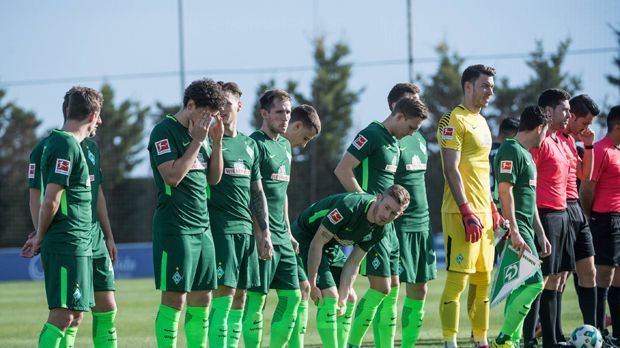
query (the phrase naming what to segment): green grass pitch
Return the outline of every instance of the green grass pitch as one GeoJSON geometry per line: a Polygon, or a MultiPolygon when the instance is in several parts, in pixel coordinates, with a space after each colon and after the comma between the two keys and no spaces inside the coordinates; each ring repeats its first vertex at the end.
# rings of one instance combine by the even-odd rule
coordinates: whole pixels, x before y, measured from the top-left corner
{"type": "MultiPolygon", "coordinates": [[[[8,282],[0,284],[0,346],[5,347],[34,347],[41,328],[47,316],[43,282],[8,282]]],[[[117,328],[119,340],[119,347],[156,347],[154,334],[154,321],[159,301],[159,293],[154,288],[153,279],[124,279],[117,281],[117,301],[119,309],[117,320],[117,328]]],[[[429,294],[426,305],[426,314],[418,346],[428,346],[441,347],[441,327],[438,312],[438,305],[445,278],[445,271],[440,271],[437,279],[429,283],[429,294]]],[[[562,316],[565,335],[582,322],[572,280],[568,280],[563,299],[563,311],[562,316]]],[[[87,313],[78,333],[76,347],[92,347],[91,332],[91,315],[87,313]]],[[[315,326],[316,307],[311,304],[306,339],[306,345],[320,346],[320,341],[315,326]]],[[[470,327],[465,308],[466,292],[461,299],[461,315],[459,340],[464,343],[468,342],[470,327]]],[[[269,325],[277,299],[272,291],[267,300],[265,315],[265,324],[264,347],[269,343],[269,325]]],[[[492,309],[490,323],[490,337],[497,335],[502,323],[503,304],[492,309]]],[[[355,285],[359,297],[363,296],[368,285],[367,280],[359,276],[355,285]]],[[[178,341],[178,347],[185,347],[185,337],[182,327],[183,319],[181,319],[178,341]]],[[[372,331],[365,338],[366,346],[372,346],[372,331]]],[[[402,308],[402,299],[405,289],[401,289],[401,300],[399,304],[399,315],[402,308]]],[[[400,340],[400,326],[395,339],[400,340]]]]}

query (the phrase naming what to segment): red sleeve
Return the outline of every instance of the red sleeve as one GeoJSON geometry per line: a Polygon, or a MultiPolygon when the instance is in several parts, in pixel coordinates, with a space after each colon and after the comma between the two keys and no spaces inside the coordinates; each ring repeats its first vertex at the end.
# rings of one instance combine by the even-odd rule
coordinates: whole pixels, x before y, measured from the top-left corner
{"type": "Polygon", "coordinates": [[[594,148],[593,156],[594,154],[594,167],[592,177],[592,181],[597,182],[600,178],[606,167],[607,163],[609,159],[607,152],[604,147],[598,146],[594,148]]]}

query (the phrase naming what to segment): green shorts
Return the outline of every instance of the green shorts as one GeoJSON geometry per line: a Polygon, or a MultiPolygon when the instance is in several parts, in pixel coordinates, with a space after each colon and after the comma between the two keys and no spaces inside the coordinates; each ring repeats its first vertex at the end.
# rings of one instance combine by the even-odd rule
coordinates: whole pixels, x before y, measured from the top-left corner
{"type": "Polygon", "coordinates": [[[400,271],[399,278],[401,283],[408,283],[412,284],[419,283],[423,283],[435,279],[437,275],[436,266],[436,257],[433,238],[430,232],[428,223],[423,230],[413,231],[407,231],[401,230],[396,233],[399,242],[400,252],[400,271]]]}
{"type": "Polygon", "coordinates": [[[46,294],[49,309],[62,308],[77,311],[89,311],[94,305],[94,296],[92,276],[92,256],[77,256],[43,252],[41,257],[44,273],[46,294]]]}
{"type": "Polygon", "coordinates": [[[187,235],[160,235],[154,232],[153,245],[154,271],[156,288],[162,291],[187,292],[212,290],[216,288],[215,254],[213,242],[210,231],[206,229],[203,233],[187,235]]]}
{"type": "Polygon", "coordinates": [[[395,232],[393,222],[385,226],[386,230],[386,235],[375,245],[370,249],[360,267],[360,274],[367,276],[389,277],[400,274],[400,268],[399,243],[395,232]]]}
{"type": "Polygon", "coordinates": [[[218,286],[223,285],[231,288],[244,289],[252,288],[260,286],[259,262],[254,235],[241,234],[217,234],[213,236],[215,248],[217,282],[218,286]]]}
{"type": "MultiPolygon", "coordinates": [[[[347,257],[340,249],[338,246],[333,246],[323,251],[317,274],[317,287],[322,290],[333,287],[337,287],[340,281],[341,272],[347,257]]],[[[300,256],[305,275],[307,275],[307,266],[309,246],[300,246],[300,256]]]]}
{"type": "Polygon", "coordinates": [[[259,261],[260,282],[260,286],[251,288],[250,290],[267,294],[270,289],[295,290],[299,289],[299,281],[297,261],[297,256],[290,242],[282,245],[274,245],[273,256],[271,260],[265,261],[259,261]]]}
{"type": "Polygon", "coordinates": [[[114,272],[111,260],[108,252],[103,233],[99,223],[97,221],[95,230],[93,233],[92,240],[93,278],[94,290],[95,292],[104,291],[115,291],[114,272]]]}
{"type": "Polygon", "coordinates": [[[302,259],[300,255],[298,255],[296,256],[297,262],[297,270],[299,281],[299,283],[306,281],[308,281],[308,277],[306,273],[302,259]]]}

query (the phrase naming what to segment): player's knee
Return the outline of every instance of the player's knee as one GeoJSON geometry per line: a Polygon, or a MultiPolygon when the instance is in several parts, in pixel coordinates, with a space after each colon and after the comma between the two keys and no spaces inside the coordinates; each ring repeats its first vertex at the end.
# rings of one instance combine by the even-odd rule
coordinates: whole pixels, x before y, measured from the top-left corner
{"type": "Polygon", "coordinates": [[[606,269],[599,268],[597,271],[596,276],[596,280],[597,286],[606,288],[610,286],[612,282],[612,272],[606,269]]]}
{"type": "Polygon", "coordinates": [[[301,300],[303,301],[305,301],[309,300],[310,290],[310,285],[308,281],[303,281],[300,283],[301,300]]]}
{"type": "Polygon", "coordinates": [[[161,298],[161,303],[166,306],[179,310],[183,309],[186,299],[186,293],[175,292],[169,291],[163,291],[161,298]]]}
{"type": "Polygon", "coordinates": [[[549,275],[545,283],[545,289],[550,290],[556,290],[556,291],[560,289],[562,282],[562,275],[560,274],[556,274],[554,275],[549,275]]]}
{"type": "Polygon", "coordinates": [[[447,276],[444,290],[442,297],[447,298],[456,299],[460,298],[460,296],[465,289],[467,282],[468,274],[459,272],[449,271],[447,276]]]}
{"type": "Polygon", "coordinates": [[[72,320],[69,326],[72,327],[78,327],[81,323],[84,317],[83,312],[74,311],[72,314],[72,320]]]}
{"type": "Polygon", "coordinates": [[[96,305],[92,309],[93,312],[107,312],[112,311],[116,309],[116,304],[114,294],[114,292],[110,291],[102,291],[100,292],[95,292],[95,301],[96,305]]]}
{"type": "Polygon", "coordinates": [[[375,276],[369,276],[370,288],[374,290],[387,295],[390,292],[391,288],[391,282],[390,278],[379,277],[375,276]]]}
{"type": "Polygon", "coordinates": [[[414,284],[407,284],[406,288],[407,296],[408,297],[412,299],[421,300],[425,299],[428,289],[427,283],[418,283],[414,284]]]}

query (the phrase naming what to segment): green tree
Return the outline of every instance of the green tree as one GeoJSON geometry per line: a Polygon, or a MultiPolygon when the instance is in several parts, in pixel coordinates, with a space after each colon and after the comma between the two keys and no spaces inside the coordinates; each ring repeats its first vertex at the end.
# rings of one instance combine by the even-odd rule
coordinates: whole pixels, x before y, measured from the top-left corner
{"type": "Polygon", "coordinates": [[[116,106],[114,102],[114,91],[110,85],[104,84],[100,90],[105,100],[101,112],[102,124],[97,133],[96,139],[101,152],[101,165],[104,177],[104,184],[108,188],[113,188],[127,178],[135,166],[143,160],[144,142],[144,121],[149,112],[149,107],[141,107],[137,101],[125,100],[116,106]]]}
{"type": "MultiPolygon", "coordinates": [[[[290,214],[293,216],[310,203],[322,197],[343,190],[333,172],[345,148],[346,135],[349,131],[352,124],[351,114],[353,106],[358,100],[363,90],[352,91],[349,87],[349,81],[351,77],[352,67],[351,63],[344,62],[350,53],[349,46],[341,41],[328,48],[324,37],[319,37],[314,43],[315,75],[311,83],[309,96],[298,91],[298,83],[294,81],[286,81],[286,88],[297,104],[309,104],[315,107],[320,117],[322,126],[320,138],[309,143],[307,147],[296,153],[292,168],[293,173],[289,191],[290,214]]],[[[259,96],[267,89],[276,85],[272,80],[261,85],[257,91],[259,96]]],[[[255,116],[253,125],[258,128],[263,121],[257,117],[258,104],[254,106],[255,116]]]]}
{"type": "MultiPolygon", "coordinates": [[[[615,75],[610,74],[606,75],[606,77],[609,83],[615,87],[620,91],[620,73],[618,73],[618,75],[613,76],[615,75]]],[[[620,55],[614,57],[614,63],[618,71],[620,71],[620,55]]],[[[619,48],[620,46],[620,30],[610,26],[612,30],[613,30],[617,37],[618,43],[619,48]]]]}
{"type": "Polygon", "coordinates": [[[27,176],[30,151],[34,148],[37,142],[36,130],[40,124],[33,112],[26,111],[13,103],[5,101],[6,91],[0,89],[0,186],[3,190],[0,199],[0,245],[4,246],[11,245],[15,246],[23,242],[27,233],[31,231],[33,227],[30,221],[28,206],[27,176]]]}

